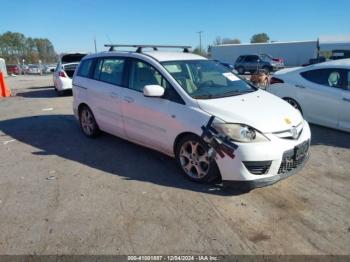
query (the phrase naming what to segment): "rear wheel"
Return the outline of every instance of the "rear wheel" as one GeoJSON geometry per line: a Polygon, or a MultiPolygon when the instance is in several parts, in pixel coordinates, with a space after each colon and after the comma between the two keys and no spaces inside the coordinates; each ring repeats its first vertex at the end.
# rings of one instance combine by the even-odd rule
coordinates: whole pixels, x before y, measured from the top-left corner
{"type": "Polygon", "coordinates": [[[79,115],[79,119],[80,125],[84,134],[88,137],[96,137],[100,132],[99,128],[95,120],[94,116],[92,112],[87,106],[83,106],[80,110],[79,115]]]}
{"type": "Polygon", "coordinates": [[[63,91],[59,91],[56,87],[55,85],[55,92],[57,96],[63,96],[64,94],[64,92],[63,91]]]}
{"type": "Polygon", "coordinates": [[[186,176],[188,178],[193,181],[203,183],[208,183],[213,182],[219,179],[220,175],[219,170],[214,160],[209,158],[208,153],[209,146],[201,139],[195,135],[188,135],[179,141],[176,151],[176,159],[180,167],[186,176]]]}
{"type": "Polygon", "coordinates": [[[296,109],[300,111],[302,113],[301,107],[300,106],[298,102],[291,98],[286,97],[284,98],[283,99],[296,109]]]}

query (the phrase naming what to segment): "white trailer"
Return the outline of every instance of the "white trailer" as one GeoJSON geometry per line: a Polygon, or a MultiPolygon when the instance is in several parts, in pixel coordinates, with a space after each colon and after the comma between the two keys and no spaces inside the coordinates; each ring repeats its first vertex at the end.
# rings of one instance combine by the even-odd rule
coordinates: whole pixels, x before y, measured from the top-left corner
{"type": "Polygon", "coordinates": [[[218,60],[224,63],[234,64],[236,60],[240,55],[259,54],[268,54],[274,57],[279,58],[283,58],[285,66],[289,67],[298,66],[309,63],[309,58],[317,58],[317,41],[299,41],[297,42],[286,42],[264,43],[242,44],[232,44],[212,46],[211,51],[212,59],[218,60]]]}
{"type": "Polygon", "coordinates": [[[3,73],[6,78],[7,76],[7,72],[5,60],[2,58],[0,58],[0,72],[1,72],[3,73]]]}

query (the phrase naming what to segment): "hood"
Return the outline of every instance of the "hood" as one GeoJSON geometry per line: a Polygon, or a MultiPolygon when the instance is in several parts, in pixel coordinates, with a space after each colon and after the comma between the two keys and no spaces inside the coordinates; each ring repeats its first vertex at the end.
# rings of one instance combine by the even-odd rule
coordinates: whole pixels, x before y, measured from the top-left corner
{"type": "Polygon", "coordinates": [[[248,125],[264,133],[268,133],[282,131],[290,129],[293,126],[299,125],[303,119],[299,111],[298,111],[286,102],[276,96],[261,90],[258,91],[241,95],[215,99],[197,100],[199,107],[208,113],[217,117],[228,123],[239,123],[248,125]]]}
{"type": "Polygon", "coordinates": [[[66,54],[62,55],[61,59],[61,63],[64,64],[78,62],[80,62],[84,56],[88,55],[87,54],[81,53],[73,53],[75,54],[71,53],[73,54],[66,54]]]}
{"type": "Polygon", "coordinates": [[[295,71],[300,69],[304,67],[293,67],[291,68],[287,68],[276,71],[274,75],[284,74],[287,73],[295,71]]]}

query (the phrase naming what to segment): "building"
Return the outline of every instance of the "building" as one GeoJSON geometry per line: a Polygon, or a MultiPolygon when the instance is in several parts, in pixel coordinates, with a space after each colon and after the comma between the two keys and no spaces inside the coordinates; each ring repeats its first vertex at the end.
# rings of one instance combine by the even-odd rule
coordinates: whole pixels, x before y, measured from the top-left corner
{"type": "Polygon", "coordinates": [[[234,64],[236,60],[240,55],[257,54],[268,54],[274,57],[284,59],[285,66],[289,67],[298,66],[309,63],[309,60],[317,57],[318,51],[323,52],[330,52],[333,50],[350,50],[350,37],[320,37],[320,40],[306,41],[276,42],[268,43],[237,44],[218,45],[212,47],[211,52],[212,59],[218,60],[225,63],[234,64]]]}

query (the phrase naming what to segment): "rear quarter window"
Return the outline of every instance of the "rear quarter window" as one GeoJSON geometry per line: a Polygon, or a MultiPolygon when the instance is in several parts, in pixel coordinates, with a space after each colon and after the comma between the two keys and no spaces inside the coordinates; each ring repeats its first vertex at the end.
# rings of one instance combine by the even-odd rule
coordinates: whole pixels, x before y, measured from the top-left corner
{"type": "Polygon", "coordinates": [[[78,70],[77,75],[83,77],[90,77],[90,74],[93,63],[93,59],[89,59],[87,60],[83,60],[80,65],[78,70]]]}

